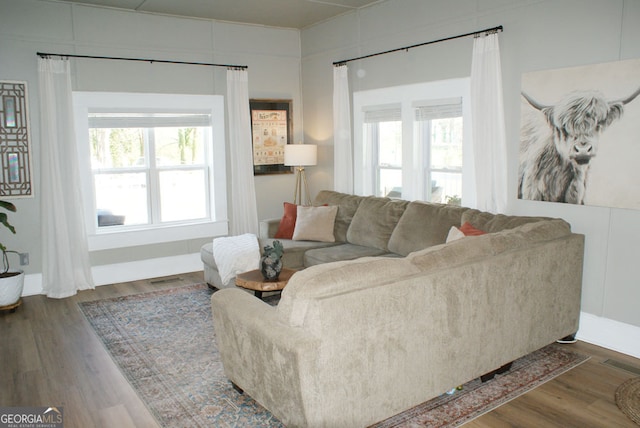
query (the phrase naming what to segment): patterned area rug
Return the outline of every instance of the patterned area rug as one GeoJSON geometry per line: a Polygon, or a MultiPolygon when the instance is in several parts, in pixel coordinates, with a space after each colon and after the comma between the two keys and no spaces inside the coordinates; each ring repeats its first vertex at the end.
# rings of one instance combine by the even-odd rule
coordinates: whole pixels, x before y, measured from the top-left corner
{"type": "MultiPolygon", "coordinates": [[[[204,283],[173,289],[122,297],[79,303],[82,311],[123,373],[162,426],[167,427],[283,427],[280,422],[247,395],[237,393],[226,379],[215,344],[210,305],[211,292],[204,283]]],[[[512,370],[483,384],[476,380],[465,384],[462,390],[450,395],[441,396],[376,425],[378,427],[450,427],[457,426],[479,416],[584,362],[587,358],[558,345],[551,345],[514,362],[512,370]]],[[[276,304],[278,300],[271,300],[269,304],[276,304]]]]}

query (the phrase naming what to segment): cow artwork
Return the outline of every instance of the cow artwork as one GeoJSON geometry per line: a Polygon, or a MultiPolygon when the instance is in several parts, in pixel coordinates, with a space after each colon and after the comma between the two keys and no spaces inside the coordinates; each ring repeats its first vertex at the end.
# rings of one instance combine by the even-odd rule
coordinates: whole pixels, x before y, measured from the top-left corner
{"type": "MultiPolygon", "coordinates": [[[[633,103],[634,115],[639,111],[640,99],[640,75],[636,75],[632,82],[626,85],[626,94],[617,89],[618,97],[607,96],[604,92],[583,83],[581,88],[565,76],[563,81],[568,87],[563,96],[551,98],[548,91],[537,91],[534,85],[525,86],[524,81],[521,94],[523,115],[521,128],[520,161],[518,176],[518,198],[523,199],[585,205],[585,196],[590,195],[588,205],[611,205],[606,202],[600,204],[597,192],[586,192],[591,184],[590,171],[601,159],[597,157],[601,144],[610,158],[615,153],[625,157],[625,146],[640,145],[637,134],[632,133],[621,138],[619,129],[610,137],[607,132],[614,125],[628,121],[637,122],[640,118],[626,118],[625,111],[633,103]],[[613,151],[611,146],[617,146],[618,152],[613,151]],[[559,99],[552,104],[547,104],[550,100],[559,99]],[[633,84],[633,89],[628,89],[633,84]]],[[[617,172],[607,175],[602,175],[608,171],[600,166],[597,181],[594,185],[601,193],[621,193],[628,199],[628,188],[623,191],[616,190],[613,178],[617,172]],[[600,182],[604,179],[612,183],[605,189],[600,182]]],[[[601,164],[611,168],[614,164],[611,158],[601,164]]],[[[631,203],[637,203],[640,197],[633,196],[631,203]]],[[[547,73],[547,81],[539,80],[540,87],[549,81],[547,73]]],[[[563,89],[557,83],[556,90],[563,89]]]]}
{"type": "Polygon", "coordinates": [[[522,91],[522,95],[529,104],[543,114],[550,128],[545,135],[525,125],[522,129],[521,152],[518,192],[518,197],[523,199],[584,204],[586,181],[591,159],[596,155],[599,136],[611,124],[622,117],[625,105],[635,99],[640,93],[640,88],[630,96],[621,100],[609,101],[597,91],[571,93],[555,105],[542,105],[522,91]]]}

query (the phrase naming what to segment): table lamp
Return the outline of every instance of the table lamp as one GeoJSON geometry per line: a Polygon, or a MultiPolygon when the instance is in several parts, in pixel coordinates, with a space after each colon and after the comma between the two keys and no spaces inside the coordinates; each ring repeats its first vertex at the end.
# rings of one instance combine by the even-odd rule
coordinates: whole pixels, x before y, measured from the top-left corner
{"type": "Polygon", "coordinates": [[[317,145],[305,144],[285,144],[284,159],[285,166],[291,166],[295,167],[296,183],[294,193],[294,204],[297,204],[299,199],[301,205],[303,201],[302,196],[302,184],[304,181],[304,186],[306,198],[306,205],[311,205],[311,203],[305,171],[305,166],[315,166],[317,163],[317,145]]]}

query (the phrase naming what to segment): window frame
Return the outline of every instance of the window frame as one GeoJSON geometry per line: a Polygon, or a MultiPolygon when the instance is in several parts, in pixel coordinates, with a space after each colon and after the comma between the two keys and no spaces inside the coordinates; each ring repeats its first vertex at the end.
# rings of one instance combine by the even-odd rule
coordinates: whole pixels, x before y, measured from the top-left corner
{"type": "MultiPolygon", "coordinates": [[[[85,223],[90,251],[153,244],[224,235],[228,233],[225,135],[224,100],[222,96],[212,95],[155,94],[137,93],[87,92],[78,91],[73,93],[74,116],[80,171],[85,223]],[[95,205],[94,184],[89,141],[89,112],[100,111],[146,111],[160,113],[205,113],[211,115],[211,146],[207,153],[208,185],[210,202],[207,208],[208,215],[207,219],[134,226],[97,228],[97,209],[95,205]]],[[[152,179],[151,175],[160,171],[150,169],[148,179],[152,179]]]]}
{"type": "Polygon", "coordinates": [[[473,161],[471,104],[470,106],[470,77],[429,82],[354,92],[353,99],[354,146],[354,192],[365,196],[376,194],[375,181],[375,165],[376,155],[373,147],[367,147],[364,138],[363,126],[365,122],[365,113],[374,109],[382,109],[389,106],[400,105],[402,124],[402,200],[425,200],[428,196],[425,172],[429,170],[427,149],[416,141],[414,129],[415,117],[415,108],[423,104],[432,104],[434,100],[457,98],[462,98],[463,134],[462,200],[465,206],[475,206],[475,181],[473,161]]]}

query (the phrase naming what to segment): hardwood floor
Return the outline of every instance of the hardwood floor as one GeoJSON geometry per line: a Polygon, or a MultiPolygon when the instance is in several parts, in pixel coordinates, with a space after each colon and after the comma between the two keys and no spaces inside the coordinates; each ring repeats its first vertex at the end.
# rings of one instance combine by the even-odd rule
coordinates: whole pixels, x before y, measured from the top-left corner
{"type": "MultiPolygon", "coordinates": [[[[38,296],[26,297],[15,313],[0,313],[0,407],[33,406],[59,406],[63,408],[66,428],[115,427],[158,427],[158,424],[108,354],[77,306],[77,302],[134,294],[204,281],[202,271],[178,276],[102,286],[90,291],[83,291],[71,298],[59,300],[38,296]]],[[[640,360],[583,342],[565,346],[592,357],[589,361],[524,395],[465,425],[470,428],[503,427],[637,427],[617,407],[614,401],[614,390],[625,380],[640,375],[605,362],[610,359],[640,370],[640,360]]]]}

